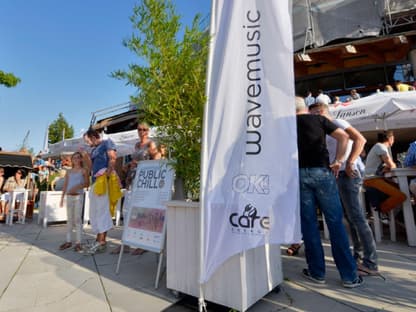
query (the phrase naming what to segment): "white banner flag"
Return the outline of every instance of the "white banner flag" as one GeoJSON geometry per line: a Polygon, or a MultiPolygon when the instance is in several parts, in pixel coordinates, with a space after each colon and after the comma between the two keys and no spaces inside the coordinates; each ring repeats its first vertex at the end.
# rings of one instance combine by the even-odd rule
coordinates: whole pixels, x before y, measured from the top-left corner
{"type": "Polygon", "coordinates": [[[207,83],[208,101],[205,114],[202,171],[201,175],[202,187],[202,250],[201,283],[206,282],[217,268],[230,257],[242,251],[269,243],[289,243],[300,240],[297,144],[294,98],[294,86],[291,15],[288,0],[216,0],[213,5],[211,31],[212,38],[208,79],[207,83]]]}

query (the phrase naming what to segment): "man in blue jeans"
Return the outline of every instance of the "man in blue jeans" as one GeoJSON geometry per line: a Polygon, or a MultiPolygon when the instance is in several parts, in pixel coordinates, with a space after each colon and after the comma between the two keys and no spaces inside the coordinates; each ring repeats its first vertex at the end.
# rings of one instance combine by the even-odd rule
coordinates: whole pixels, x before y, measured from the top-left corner
{"type": "MultiPolygon", "coordinates": [[[[337,180],[338,187],[341,200],[349,226],[354,249],[354,257],[357,261],[358,269],[362,275],[378,275],[378,266],[376,246],[372,231],[366,219],[363,207],[360,204],[359,199],[362,182],[362,177],[357,167],[357,161],[364,147],[366,140],[357,129],[351,126],[349,122],[341,119],[335,119],[330,115],[328,105],[324,103],[316,103],[309,107],[310,113],[322,115],[327,118],[347,133],[350,139],[347,146],[347,151],[344,157],[346,161],[342,165],[337,180]]],[[[329,153],[330,161],[335,160],[336,148],[336,141],[331,137],[327,135],[327,146],[329,153]]]]}
{"type": "Polygon", "coordinates": [[[305,253],[308,269],[303,269],[303,275],[308,279],[316,283],[325,284],[325,264],[324,253],[321,241],[316,209],[318,205],[325,217],[330,235],[332,254],[342,280],[342,285],[347,288],[354,288],[362,285],[363,281],[361,277],[357,275],[357,268],[356,263],[350,252],[348,238],[343,222],[343,212],[336,183],[336,177],[342,164],[348,141],[348,135],[325,117],[318,115],[309,114],[303,98],[296,97],[297,126],[300,188],[301,225],[305,249],[305,253]],[[336,158],[334,162],[330,165],[328,151],[326,145],[326,135],[330,135],[337,140],[336,158]]]}

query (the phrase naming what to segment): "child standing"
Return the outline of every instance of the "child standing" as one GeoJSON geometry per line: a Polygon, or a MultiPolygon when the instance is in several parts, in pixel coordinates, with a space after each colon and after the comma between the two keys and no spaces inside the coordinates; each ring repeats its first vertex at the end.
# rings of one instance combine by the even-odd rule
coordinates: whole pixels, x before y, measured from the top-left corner
{"type": "Polygon", "coordinates": [[[78,252],[82,252],[81,237],[82,226],[81,217],[83,205],[83,189],[89,186],[89,176],[87,171],[83,167],[82,156],[80,152],[76,152],[71,156],[72,168],[67,171],[65,178],[60,205],[61,207],[63,206],[64,196],[66,196],[67,222],[67,227],[66,242],[60,245],[59,249],[64,250],[72,246],[72,232],[75,231],[76,240],[74,250],[78,252]]]}

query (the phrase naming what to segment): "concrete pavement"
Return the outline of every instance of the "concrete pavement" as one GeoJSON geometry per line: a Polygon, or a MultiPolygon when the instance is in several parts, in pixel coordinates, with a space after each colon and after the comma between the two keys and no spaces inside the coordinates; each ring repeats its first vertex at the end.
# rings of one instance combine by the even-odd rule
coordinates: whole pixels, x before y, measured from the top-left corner
{"type": "MultiPolygon", "coordinates": [[[[90,312],[101,311],[171,311],[193,311],[189,307],[174,304],[179,300],[166,287],[165,275],[163,273],[158,290],[154,288],[157,265],[157,256],[150,251],[140,256],[124,255],[119,276],[115,272],[118,256],[108,253],[120,243],[122,228],[115,228],[109,232],[109,245],[106,253],[90,256],[81,255],[69,249],[61,252],[57,248],[65,239],[65,224],[51,225],[45,229],[35,223],[36,215],[24,225],[18,223],[10,227],[0,223],[0,312],[15,312],[86,311],[90,312]]],[[[268,294],[248,310],[252,312],[268,311],[416,311],[416,248],[408,247],[404,241],[394,242],[384,241],[378,245],[380,271],[386,277],[386,281],[378,277],[365,277],[365,283],[362,287],[351,290],[342,287],[330,253],[330,247],[325,240],[325,250],[327,258],[327,285],[318,285],[304,279],[300,273],[305,264],[302,249],[299,256],[293,257],[286,256],[282,247],[283,270],[284,280],[278,293],[272,292],[268,294]]],[[[86,227],[85,242],[92,242],[94,237],[86,227]]]]}

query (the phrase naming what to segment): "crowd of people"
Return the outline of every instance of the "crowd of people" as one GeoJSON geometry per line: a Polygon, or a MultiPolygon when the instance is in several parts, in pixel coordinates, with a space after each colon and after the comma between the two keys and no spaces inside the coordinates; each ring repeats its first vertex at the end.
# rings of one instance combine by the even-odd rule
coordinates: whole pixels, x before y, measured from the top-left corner
{"type": "MultiPolygon", "coordinates": [[[[394,134],[391,130],[379,133],[377,143],[369,149],[364,165],[363,153],[366,140],[362,134],[345,120],[335,119],[329,114],[330,97],[321,90],[315,98],[310,91],[306,97],[296,97],[297,130],[298,144],[301,226],[307,266],[302,272],[304,277],[316,283],[324,284],[326,271],[324,251],[322,245],[318,220],[318,212],[323,213],[330,235],[332,254],[344,288],[353,288],[361,286],[365,275],[380,275],[375,241],[364,210],[359,201],[361,188],[364,187],[369,205],[384,214],[398,207],[406,200],[406,196],[395,182],[385,177],[385,173],[397,167],[391,153],[391,148],[394,143],[394,134]],[[347,221],[349,232],[343,222],[344,216],[347,221]],[[353,247],[351,253],[349,236],[353,247]]],[[[57,162],[50,159],[46,162],[39,157],[34,160],[34,175],[40,182],[47,181],[52,182],[52,190],[62,190],[61,207],[66,206],[68,218],[66,240],[58,249],[63,250],[74,247],[75,251],[90,254],[105,252],[107,245],[107,232],[114,226],[109,208],[110,204],[109,193],[97,193],[97,185],[103,176],[108,177],[116,171],[117,150],[111,139],[103,139],[98,131],[90,128],[84,135],[85,142],[92,148],[88,152],[84,150],[73,153],[70,159],[66,158],[57,162]],[[84,189],[89,187],[89,192],[91,229],[96,236],[94,242],[88,246],[82,246],[82,196],[84,189]],[[50,181],[50,173],[53,169],[59,173],[54,180],[50,181]]],[[[139,139],[129,160],[118,173],[122,181],[122,187],[126,189],[123,216],[126,221],[129,207],[127,203],[131,198],[131,187],[138,163],[145,160],[166,158],[166,146],[157,146],[156,142],[149,138],[149,125],[143,122],[138,124],[137,128],[139,139]]],[[[23,172],[20,168],[8,179],[4,180],[4,169],[0,167],[0,180],[1,200],[7,204],[1,207],[3,213],[7,211],[8,193],[18,187],[25,187],[26,179],[22,179],[23,172]]],[[[403,164],[409,167],[416,167],[416,140],[410,146],[403,164]]],[[[298,253],[301,243],[288,247],[288,254],[293,255],[298,253]]],[[[410,182],[410,190],[416,197],[416,178],[410,182]]],[[[361,95],[355,90],[351,90],[351,99],[358,99],[361,95]]],[[[139,248],[132,250],[132,254],[140,255],[145,251],[139,248]]],[[[410,89],[403,88],[399,82],[395,87],[400,91],[406,91],[410,89]]],[[[117,255],[120,251],[120,247],[110,252],[117,255]]]]}
{"type": "MultiPolygon", "coordinates": [[[[307,106],[307,107],[318,102],[318,99],[321,103],[323,101],[327,104],[331,106],[336,107],[345,103],[351,103],[352,101],[360,99],[363,96],[355,89],[351,89],[349,95],[344,97],[344,101],[341,101],[340,96],[336,95],[332,97],[324,92],[322,89],[319,89],[314,96],[312,91],[308,90],[305,95],[304,100],[307,106]]],[[[394,86],[388,84],[384,86],[383,92],[393,92],[398,91],[396,92],[412,91],[416,90],[416,82],[412,85],[406,84],[400,80],[396,80],[394,86]]],[[[377,93],[382,92],[380,89],[375,90],[377,93]]]]}
{"type": "MultiPolygon", "coordinates": [[[[119,186],[126,189],[123,208],[123,219],[127,220],[128,209],[131,192],[131,186],[134,179],[138,163],[143,160],[160,159],[165,156],[165,146],[159,146],[149,138],[149,124],[142,122],[137,125],[139,140],[135,145],[134,151],[129,162],[116,172],[117,149],[112,139],[103,139],[97,130],[89,129],[84,136],[84,140],[92,149],[88,152],[84,150],[72,155],[72,164],[73,168],[66,173],[62,193],[61,206],[66,198],[67,211],[71,216],[68,220],[66,241],[58,248],[64,250],[73,246],[71,233],[75,231],[75,251],[87,254],[103,253],[107,247],[107,233],[113,226],[113,221],[110,212],[110,191],[98,192],[97,190],[102,178],[108,179],[113,173],[122,178],[119,186]],[[90,180],[92,184],[89,188],[90,218],[91,229],[96,236],[95,241],[88,246],[81,246],[81,225],[79,192],[89,186],[90,180]],[[86,177],[88,172],[91,177],[86,177]]],[[[132,255],[140,255],[145,252],[143,249],[137,248],[132,251],[132,255]]],[[[110,253],[117,255],[120,251],[120,246],[110,253]]],[[[128,245],[124,251],[129,251],[128,245]]]]}
{"type": "MultiPolygon", "coordinates": [[[[135,145],[133,154],[125,158],[128,160],[122,167],[116,168],[117,153],[115,144],[109,139],[103,139],[97,130],[89,129],[84,135],[85,142],[89,145],[91,149],[78,151],[70,155],[64,155],[57,159],[43,159],[39,153],[33,160],[33,171],[27,172],[23,169],[17,169],[12,176],[4,179],[5,169],[0,167],[0,191],[1,195],[0,216],[1,222],[7,214],[10,196],[10,192],[19,188],[24,189],[32,185],[31,190],[33,201],[38,202],[40,191],[62,191],[60,206],[67,209],[67,232],[65,242],[59,246],[60,251],[73,247],[75,251],[90,254],[106,251],[106,239],[107,233],[113,226],[113,221],[109,208],[110,204],[108,192],[101,194],[95,193],[97,181],[104,176],[109,177],[112,173],[116,173],[120,183],[118,187],[126,189],[125,201],[129,201],[131,193],[130,191],[139,161],[166,158],[166,147],[162,144],[158,144],[149,137],[150,126],[145,122],[140,122],[137,127],[139,139],[135,145]],[[90,221],[92,230],[96,235],[96,240],[89,246],[82,246],[82,223],[83,195],[84,189],[89,189],[90,213],[90,221]]],[[[142,254],[145,250],[139,249],[134,249],[131,254],[136,255],[142,254]]],[[[124,204],[123,217],[127,219],[128,205],[124,204]]],[[[118,253],[120,249],[112,250],[112,253],[118,253]]]]}
{"type": "MultiPolygon", "coordinates": [[[[32,163],[33,163],[32,170],[25,168],[8,169],[9,176],[5,179],[5,168],[0,167],[0,221],[4,221],[9,209],[10,192],[17,190],[28,189],[28,197],[29,203],[35,207],[39,206],[38,205],[40,191],[58,190],[62,190],[65,179],[65,174],[71,167],[71,163],[70,156],[65,155],[57,159],[48,158],[47,160],[42,159],[41,155],[39,154],[34,157],[32,163]]],[[[17,198],[17,205],[20,205],[21,197],[17,198]]]]}
{"type": "MultiPolygon", "coordinates": [[[[380,275],[375,241],[364,210],[361,206],[359,199],[361,187],[365,187],[369,203],[381,213],[385,213],[399,206],[406,198],[394,182],[385,178],[383,174],[396,167],[390,149],[394,142],[394,134],[390,131],[380,133],[376,144],[370,149],[364,163],[362,157],[366,140],[362,134],[344,120],[334,119],[329,113],[328,98],[322,93],[312,104],[307,105],[306,100],[300,97],[296,97],[300,187],[301,223],[307,266],[302,272],[305,278],[320,284],[325,284],[325,260],[318,223],[318,212],[323,213],[330,235],[332,253],[344,287],[353,288],[361,286],[365,275],[380,275]],[[345,216],[349,232],[342,221],[345,216]],[[350,236],[353,248],[350,252],[350,236]]],[[[97,176],[103,171],[109,173],[115,170],[116,150],[111,140],[102,140],[98,132],[90,129],[86,134],[86,140],[92,148],[89,156],[85,153],[81,155],[91,171],[90,201],[91,205],[90,222],[96,237],[96,241],[83,252],[94,254],[106,251],[106,235],[113,225],[109,209],[108,196],[98,196],[94,192],[97,176]]],[[[146,123],[140,123],[137,128],[140,140],[135,146],[135,151],[131,156],[131,161],[123,168],[124,186],[127,190],[124,201],[130,201],[130,189],[138,162],[143,160],[164,158],[164,146],[157,147],[156,143],[148,137],[149,127],[146,123]]],[[[416,166],[416,141],[410,148],[406,158],[406,165],[416,166]]],[[[70,232],[80,225],[76,222],[68,226],[67,241],[59,248],[64,249],[72,247],[70,232]]],[[[68,193],[69,176],[67,172],[63,189],[63,196],[73,196],[68,193]]],[[[80,250],[78,233],[75,240],[75,248],[80,250]]],[[[145,251],[135,248],[131,254],[140,254],[145,251]]],[[[86,179],[81,179],[79,187],[87,186],[86,179]]],[[[300,245],[288,248],[297,252],[300,245]]],[[[120,253],[120,247],[111,252],[115,254],[120,253]]],[[[124,209],[123,214],[126,220],[128,211],[124,209]]],[[[416,179],[411,183],[416,190],[416,179]]],[[[80,164],[73,160],[77,168],[80,164]]]]}
{"type": "MultiPolygon", "coordinates": [[[[318,212],[322,213],[327,224],[330,236],[332,253],[344,287],[353,288],[360,286],[363,282],[362,276],[371,275],[382,276],[379,271],[375,240],[367,219],[366,211],[360,203],[361,188],[364,188],[368,205],[383,215],[399,207],[406,200],[406,196],[392,179],[384,177],[386,173],[397,167],[391,152],[394,141],[394,131],[386,131],[378,133],[378,142],[372,146],[364,160],[360,157],[365,154],[364,148],[366,140],[361,133],[344,120],[333,118],[329,112],[328,98],[321,94],[312,101],[310,93],[306,98],[296,97],[297,126],[298,138],[300,188],[301,224],[307,267],[302,272],[305,278],[321,284],[325,283],[325,260],[319,231],[318,212]],[[344,217],[347,221],[353,249],[351,253],[347,231],[342,221],[344,217]]],[[[410,145],[404,160],[404,167],[416,167],[416,141],[410,145]]],[[[301,242],[290,246],[287,250],[288,255],[296,255],[301,247],[301,242]]],[[[409,186],[411,193],[416,197],[416,179],[412,179],[409,186]]]]}

